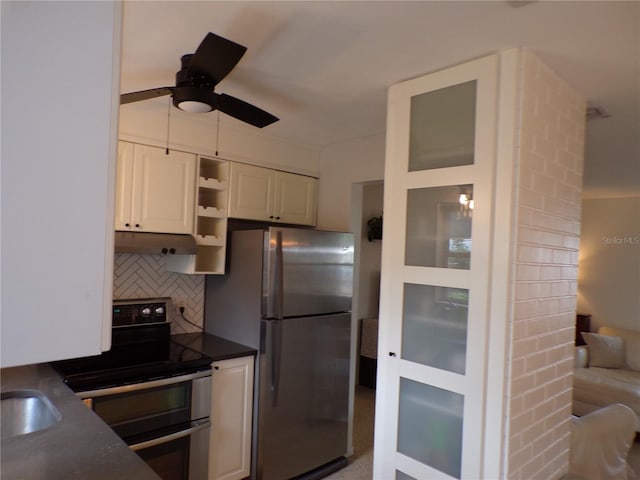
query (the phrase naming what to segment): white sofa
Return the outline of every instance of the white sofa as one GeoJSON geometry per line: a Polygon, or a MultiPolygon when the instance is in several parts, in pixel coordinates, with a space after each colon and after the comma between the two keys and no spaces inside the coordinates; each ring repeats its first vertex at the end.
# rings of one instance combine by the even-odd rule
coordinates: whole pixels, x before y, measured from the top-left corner
{"type": "Polygon", "coordinates": [[[587,345],[576,347],[575,366],[573,384],[573,414],[579,416],[585,415],[608,405],[620,403],[631,408],[636,414],[636,431],[640,432],[640,331],[634,331],[606,326],[599,328],[597,333],[582,333],[587,345]]]}

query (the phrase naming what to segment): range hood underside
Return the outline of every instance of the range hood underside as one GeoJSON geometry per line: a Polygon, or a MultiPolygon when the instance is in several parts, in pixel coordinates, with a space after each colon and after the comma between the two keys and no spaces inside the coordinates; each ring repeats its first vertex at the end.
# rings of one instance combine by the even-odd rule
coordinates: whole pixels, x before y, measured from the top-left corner
{"type": "Polygon", "coordinates": [[[141,232],[115,231],[115,253],[161,254],[183,254],[185,255],[196,254],[197,250],[197,245],[193,236],[184,234],[170,234],[141,232]]]}

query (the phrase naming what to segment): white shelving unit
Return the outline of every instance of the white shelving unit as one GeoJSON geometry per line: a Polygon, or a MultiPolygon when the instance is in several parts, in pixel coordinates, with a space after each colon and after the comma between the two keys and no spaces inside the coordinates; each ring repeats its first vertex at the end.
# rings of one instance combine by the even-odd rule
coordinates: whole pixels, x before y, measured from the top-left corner
{"type": "Polygon", "coordinates": [[[198,161],[198,172],[194,229],[194,237],[198,246],[196,255],[175,255],[167,258],[167,269],[181,273],[212,274],[225,274],[226,239],[227,231],[227,196],[229,169],[229,162],[221,159],[199,156],[198,161]]]}

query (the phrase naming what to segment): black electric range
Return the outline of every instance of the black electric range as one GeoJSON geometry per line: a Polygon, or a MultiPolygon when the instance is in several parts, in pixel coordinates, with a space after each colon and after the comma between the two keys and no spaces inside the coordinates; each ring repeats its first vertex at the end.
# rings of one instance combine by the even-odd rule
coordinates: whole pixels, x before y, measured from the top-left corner
{"type": "Polygon", "coordinates": [[[212,360],[209,356],[172,341],[170,333],[170,321],[173,308],[170,298],[119,300],[113,302],[112,333],[112,348],[100,355],[53,362],[53,366],[63,377],[66,384],[76,392],[126,385],[182,375],[210,368],[212,360]]]}

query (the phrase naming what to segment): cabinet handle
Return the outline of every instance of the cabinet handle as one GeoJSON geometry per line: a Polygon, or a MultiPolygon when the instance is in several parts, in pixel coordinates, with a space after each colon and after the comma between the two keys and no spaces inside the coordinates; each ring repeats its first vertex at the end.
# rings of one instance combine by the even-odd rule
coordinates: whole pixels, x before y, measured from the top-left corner
{"type": "Polygon", "coordinates": [[[163,248],[162,248],[161,252],[162,254],[166,254],[168,253],[168,249],[165,247],[163,248]]]}
{"type": "Polygon", "coordinates": [[[281,218],[278,216],[277,215],[276,220],[279,220],[281,218]]]}
{"type": "Polygon", "coordinates": [[[219,370],[219,366],[215,366],[213,367],[215,370],[219,370]]]}
{"type": "Polygon", "coordinates": [[[174,254],[176,253],[176,249],[174,248],[170,248],[169,251],[170,254],[174,254]]]}
{"type": "Polygon", "coordinates": [[[136,228],[140,228],[140,224],[135,224],[135,226],[136,228]]]}
{"type": "Polygon", "coordinates": [[[125,223],[125,227],[130,227],[131,225],[129,223],[125,223]]]}
{"type": "Polygon", "coordinates": [[[392,357],[396,357],[396,353],[394,352],[389,352],[389,356],[392,357]]]}
{"type": "Polygon", "coordinates": [[[271,219],[272,219],[275,217],[272,215],[268,217],[271,219]]]}

